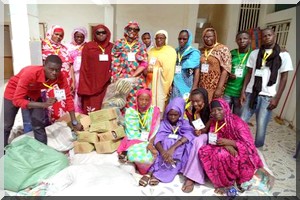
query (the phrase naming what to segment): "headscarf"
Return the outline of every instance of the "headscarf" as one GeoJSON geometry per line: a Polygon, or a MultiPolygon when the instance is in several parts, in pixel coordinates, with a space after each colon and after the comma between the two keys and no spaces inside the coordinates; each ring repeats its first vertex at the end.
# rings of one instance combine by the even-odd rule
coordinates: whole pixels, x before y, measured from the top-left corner
{"type": "Polygon", "coordinates": [[[209,49],[213,47],[217,42],[217,33],[215,29],[210,27],[211,28],[207,28],[203,31],[202,35],[202,39],[204,47],[209,49]],[[210,31],[214,33],[215,39],[214,43],[210,46],[209,46],[206,44],[204,39],[205,35],[208,31],[210,31]]]}
{"type": "Polygon", "coordinates": [[[136,106],[135,104],[134,109],[139,110],[137,111],[146,112],[144,111],[148,110],[151,105],[152,101],[152,93],[150,89],[148,88],[143,89],[145,88],[138,90],[137,94],[135,95],[137,96],[136,101],[136,106]],[[147,108],[139,108],[138,99],[139,96],[143,94],[145,94],[149,95],[150,99],[150,100],[147,106],[145,107],[147,108]]]}
{"type": "Polygon", "coordinates": [[[152,34],[149,32],[148,31],[144,32],[141,36],[141,43],[144,44],[147,51],[149,51],[154,45],[152,34]],[[142,39],[143,35],[146,35],[144,34],[149,34],[150,38],[150,42],[151,40],[149,47],[146,47],[147,46],[143,43],[142,39]]]}
{"type": "Polygon", "coordinates": [[[71,36],[72,40],[71,43],[74,45],[78,45],[75,41],[75,33],[78,32],[84,35],[84,40],[82,44],[86,43],[87,41],[87,37],[88,37],[87,33],[87,29],[84,27],[79,27],[75,28],[72,32],[71,36]]]}
{"type": "MultiPolygon", "coordinates": [[[[197,49],[191,46],[192,44],[193,36],[190,30],[186,29],[184,29],[179,32],[181,32],[185,31],[188,32],[188,40],[184,47],[182,48],[181,49],[179,45],[176,49],[177,54],[179,53],[182,57],[181,63],[180,64],[182,67],[182,69],[194,69],[199,67],[200,61],[200,51],[197,49]]],[[[177,56],[177,62],[178,60],[178,54],[177,56]]],[[[179,64],[178,62],[177,64],[179,64]]]]}
{"type": "MultiPolygon", "coordinates": [[[[126,30],[130,27],[128,26],[134,25],[138,27],[139,28],[140,28],[138,22],[136,21],[129,21],[128,23],[124,28],[124,37],[127,37],[128,35],[128,31],[126,30]]],[[[139,34],[138,33],[135,39],[138,39],[139,38],[139,34]]]]}
{"type": "Polygon", "coordinates": [[[102,48],[103,48],[107,47],[110,43],[111,33],[109,29],[104,25],[102,24],[100,24],[94,27],[93,28],[93,41],[97,42],[102,48]],[[102,42],[97,39],[96,35],[96,31],[99,29],[102,28],[106,31],[106,37],[105,41],[102,42]]]}
{"type": "Polygon", "coordinates": [[[189,124],[188,120],[185,120],[184,117],[185,103],[184,99],[180,97],[175,97],[177,98],[172,99],[170,103],[168,104],[164,113],[164,117],[161,123],[160,127],[158,131],[159,134],[156,135],[155,142],[153,143],[157,144],[156,143],[161,141],[171,133],[172,133],[173,129],[173,128],[168,119],[168,113],[172,110],[174,110],[178,112],[180,116],[176,124],[179,128],[177,132],[178,135],[183,136],[189,140],[191,142],[194,138],[194,128],[189,124]]]}
{"type": "MultiPolygon", "coordinates": [[[[165,40],[165,45],[169,44],[168,43],[168,35],[167,31],[163,30],[160,30],[156,32],[154,37],[155,37],[159,34],[161,34],[165,35],[166,39],[165,40]]],[[[157,43],[154,43],[155,47],[157,47],[156,44],[157,43]]]]}
{"type": "Polygon", "coordinates": [[[53,34],[58,31],[58,32],[62,32],[63,34],[62,40],[64,37],[64,31],[62,27],[58,25],[55,25],[51,26],[50,30],[49,28],[46,34],[46,38],[52,43],[56,43],[51,39],[53,34]]]}
{"type": "MultiPolygon", "coordinates": [[[[278,74],[278,71],[281,66],[282,62],[280,55],[280,46],[277,44],[275,44],[272,53],[267,59],[266,66],[268,66],[269,67],[271,72],[269,80],[267,86],[271,86],[276,83],[278,74]]],[[[252,94],[250,99],[249,106],[251,109],[255,109],[257,102],[257,97],[261,91],[262,89],[262,77],[256,76],[255,76],[252,94]]],[[[266,49],[262,44],[262,46],[259,50],[257,57],[256,64],[256,69],[261,69],[263,56],[264,56],[265,50],[266,49]]]]}

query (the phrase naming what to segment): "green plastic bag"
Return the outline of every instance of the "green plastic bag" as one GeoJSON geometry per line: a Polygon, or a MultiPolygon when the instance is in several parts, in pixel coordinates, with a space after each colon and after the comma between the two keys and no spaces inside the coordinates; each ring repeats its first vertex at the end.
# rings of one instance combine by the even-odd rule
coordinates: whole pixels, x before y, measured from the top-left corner
{"type": "Polygon", "coordinates": [[[68,166],[68,159],[65,155],[42,143],[31,137],[26,136],[12,143],[5,148],[6,152],[4,156],[4,189],[12,191],[17,192],[26,188],[37,185],[42,181],[56,174],[60,171],[68,166]]]}

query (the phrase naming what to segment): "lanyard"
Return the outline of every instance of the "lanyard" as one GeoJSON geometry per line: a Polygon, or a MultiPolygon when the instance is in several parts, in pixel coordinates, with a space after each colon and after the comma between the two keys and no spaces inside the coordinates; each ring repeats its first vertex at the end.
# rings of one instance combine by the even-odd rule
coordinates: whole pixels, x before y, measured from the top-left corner
{"type": "Polygon", "coordinates": [[[213,47],[209,52],[210,53],[207,53],[207,49],[205,49],[205,60],[207,61],[208,58],[214,49],[218,44],[217,42],[213,47]]]}
{"type": "Polygon", "coordinates": [[[60,50],[60,46],[57,50],[54,50],[54,49],[50,42],[48,41],[50,40],[45,40],[45,41],[50,48],[54,51],[55,55],[59,55],[58,54],[60,50]]]}
{"type": "Polygon", "coordinates": [[[149,109],[148,109],[145,114],[145,115],[141,120],[141,115],[140,112],[138,116],[139,118],[139,122],[143,129],[145,128],[147,119],[148,117],[148,113],[149,109]]]}
{"type": "Polygon", "coordinates": [[[272,54],[273,50],[270,50],[272,51],[268,54],[269,53],[265,52],[263,57],[263,61],[266,62],[267,58],[272,54]]]}
{"type": "Polygon", "coordinates": [[[218,129],[218,122],[217,120],[215,127],[215,133],[216,133],[227,124],[226,123],[225,121],[218,129]]]}
{"type": "Polygon", "coordinates": [[[132,45],[133,46],[137,43],[135,42],[134,42],[130,44],[127,42],[127,39],[126,42],[126,47],[127,45],[130,49],[131,52],[132,45]]]}
{"type": "Polygon", "coordinates": [[[176,134],[179,128],[179,127],[178,125],[175,129],[172,127],[173,134],[176,134]]]}
{"type": "Polygon", "coordinates": [[[44,86],[50,89],[52,89],[54,84],[58,81],[56,79],[55,82],[54,82],[49,85],[45,83],[42,83],[44,86]]]}
{"type": "Polygon", "coordinates": [[[103,55],[105,53],[105,49],[103,48],[99,45],[98,46],[101,50],[103,55]]]}
{"type": "Polygon", "coordinates": [[[188,51],[191,47],[190,45],[182,54],[181,56],[178,50],[177,58],[178,57],[179,64],[180,64],[182,59],[185,52],[188,51]]]}
{"type": "Polygon", "coordinates": [[[246,58],[248,55],[250,51],[250,48],[248,51],[244,56],[241,62],[239,50],[237,50],[238,52],[238,56],[240,63],[240,65],[243,65],[244,61],[245,63],[246,58]]]}

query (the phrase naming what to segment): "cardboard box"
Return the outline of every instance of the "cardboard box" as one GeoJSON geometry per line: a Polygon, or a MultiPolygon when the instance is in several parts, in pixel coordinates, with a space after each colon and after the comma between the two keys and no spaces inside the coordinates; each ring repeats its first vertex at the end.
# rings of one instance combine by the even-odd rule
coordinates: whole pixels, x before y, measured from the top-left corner
{"type": "Polygon", "coordinates": [[[89,114],[91,120],[91,124],[96,123],[94,122],[104,121],[108,121],[114,119],[116,119],[118,117],[119,113],[118,113],[116,108],[108,108],[106,109],[102,109],[97,111],[91,112],[89,114]]]}
{"type": "MultiPolygon", "coordinates": [[[[69,113],[68,113],[64,115],[55,121],[61,122],[63,121],[67,123],[68,126],[72,128],[71,119],[69,113]]],[[[75,118],[76,116],[77,121],[80,121],[81,118],[86,117],[89,115],[85,115],[80,113],[75,113],[75,118]]]]}
{"type": "Polygon", "coordinates": [[[125,132],[123,126],[118,126],[116,129],[109,131],[101,133],[98,134],[98,135],[100,142],[104,141],[115,140],[123,138],[125,136],[125,132]]]}
{"type": "Polygon", "coordinates": [[[88,142],[81,142],[75,141],[74,144],[74,150],[75,154],[85,153],[89,153],[93,151],[95,147],[94,146],[94,145],[88,142]]]}
{"type": "Polygon", "coordinates": [[[97,135],[98,134],[94,132],[92,133],[88,131],[78,131],[77,134],[78,134],[77,137],[77,141],[81,142],[85,142],[94,143],[99,142],[99,140],[97,135]]]}
{"type": "Polygon", "coordinates": [[[91,123],[89,130],[91,132],[105,132],[117,129],[118,127],[118,122],[115,118],[114,120],[106,121],[100,121],[91,123]]]}
{"type": "Polygon", "coordinates": [[[99,142],[94,144],[96,149],[96,152],[101,154],[102,153],[112,153],[117,150],[117,149],[120,144],[121,140],[113,140],[109,141],[99,142]]]}
{"type": "Polygon", "coordinates": [[[82,125],[84,130],[87,131],[89,130],[91,122],[90,117],[87,115],[85,116],[81,118],[80,117],[80,122],[82,125]]]}

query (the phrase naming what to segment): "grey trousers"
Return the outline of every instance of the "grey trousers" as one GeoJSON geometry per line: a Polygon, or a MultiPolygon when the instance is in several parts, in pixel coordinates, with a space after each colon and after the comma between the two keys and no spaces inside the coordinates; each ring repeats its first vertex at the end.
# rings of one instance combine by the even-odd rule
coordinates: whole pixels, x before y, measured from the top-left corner
{"type": "MultiPolygon", "coordinates": [[[[34,109],[29,109],[31,117],[31,121],[32,127],[34,134],[35,139],[45,144],[47,144],[47,137],[45,129],[46,123],[45,114],[45,110],[42,108],[32,108],[34,109]]],[[[4,98],[4,146],[6,146],[7,145],[11,130],[14,124],[15,118],[19,109],[19,107],[15,107],[12,102],[13,101],[4,98]]]]}

